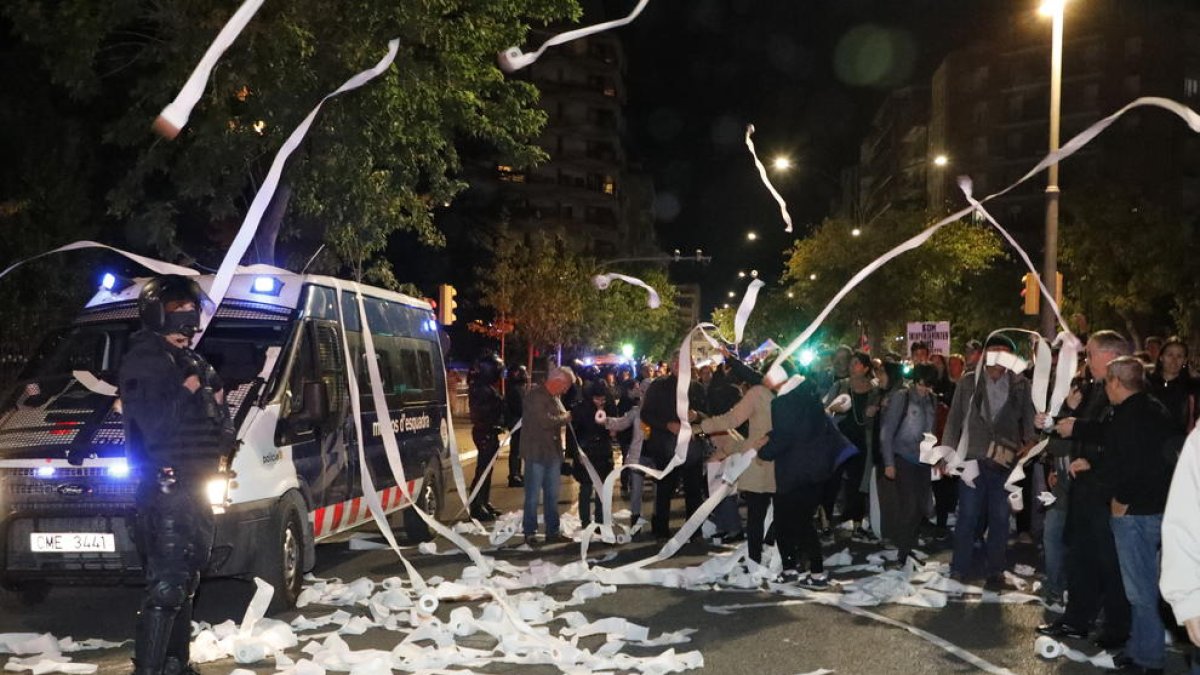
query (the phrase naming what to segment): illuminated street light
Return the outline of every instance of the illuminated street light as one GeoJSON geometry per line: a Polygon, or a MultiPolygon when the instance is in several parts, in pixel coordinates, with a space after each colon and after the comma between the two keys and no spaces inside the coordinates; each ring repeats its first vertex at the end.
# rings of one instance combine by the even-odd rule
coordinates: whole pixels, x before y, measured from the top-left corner
{"type": "Polygon", "coordinates": [[[736,293],[733,291],[729,291],[728,293],[728,297],[732,298],[736,297],[736,293]]]}
{"type": "Polygon", "coordinates": [[[758,277],[758,271],[756,270],[751,270],[750,274],[751,278],[757,279],[758,277]]]}
{"type": "Polygon", "coordinates": [[[739,279],[740,278],[745,278],[746,274],[744,271],[738,271],[737,275],[739,279]]]}
{"type": "Polygon", "coordinates": [[[856,227],[851,230],[851,234],[853,237],[857,237],[861,235],[861,229],[856,227]]]}
{"type": "Polygon", "coordinates": [[[634,354],[634,345],[627,343],[623,344],[621,348],[622,354],[626,359],[631,359],[634,354]]]}
{"type": "Polygon", "coordinates": [[[794,298],[794,292],[790,291],[787,292],[787,297],[790,298],[794,298]]]}
{"type": "Polygon", "coordinates": [[[724,303],[723,306],[724,309],[728,309],[730,308],[730,304],[728,303],[724,303]]]}
{"type": "Polygon", "coordinates": [[[813,274],[810,274],[809,279],[814,281],[817,279],[817,275],[815,273],[811,273],[813,274]]]}
{"type": "Polygon", "coordinates": [[[777,170],[784,171],[789,170],[793,165],[792,161],[787,156],[779,156],[773,159],[773,168],[777,170]]]}
{"type": "Polygon", "coordinates": [[[757,234],[752,231],[747,233],[747,239],[750,241],[755,241],[757,238],[757,234]]]}
{"type": "Polygon", "coordinates": [[[1044,0],[1039,7],[1038,12],[1041,16],[1048,18],[1054,17],[1064,11],[1066,0],[1044,0]]]}
{"type": "Polygon", "coordinates": [[[933,164],[938,167],[944,167],[948,165],[949,159],[947,155],[943,154],[937,154],[933,159],[933,164]]]}

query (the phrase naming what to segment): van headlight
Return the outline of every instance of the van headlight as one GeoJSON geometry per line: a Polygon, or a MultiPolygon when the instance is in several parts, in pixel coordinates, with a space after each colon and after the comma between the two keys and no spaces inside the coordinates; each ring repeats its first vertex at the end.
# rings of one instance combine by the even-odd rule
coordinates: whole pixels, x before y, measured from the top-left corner
{"type": "Polygon", "coordinates": [[[215,507],[223,507],[227,504],[230,480],[226,477],[217,477],[209,480],[206,486],[206,491],[210,504],[215,507]]]}

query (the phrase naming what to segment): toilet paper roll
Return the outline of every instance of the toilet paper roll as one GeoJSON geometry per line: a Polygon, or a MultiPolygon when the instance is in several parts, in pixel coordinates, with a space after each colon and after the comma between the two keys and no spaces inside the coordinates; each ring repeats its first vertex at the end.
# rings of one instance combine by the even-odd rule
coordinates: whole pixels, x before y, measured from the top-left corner
{"type": "Polygon", "coordinates": [[[616,543],[619,545],[623,545],[627,544],[631,542],[631,536],[626,533],[618,533],[616,536],[616,543]]]}
{"type": "Polygon", "coordinates": [[[530,55],[525,55],[519,47],[512,47],[498,53],[497,57],[498,65],[503,72],[507,73],[511,73],[530,64],[533,60],[530,55]]]}
{"type": "Polygon", "coordinates": [[[1022,511],[1024,507],[1022,492],[1018,491],[1016,492],[1010,492],[1008,495],[1008,499],[1011,509],[1016,512],[1022,511]]]}
{"type": "Polygon", "coordinates": [[[424,594],[418,600],[416,608],[419,613],[426,615],[432,615],[438,609],[438,601],[437,597],[431,594],[424,594]]]}
{"type": "Polygon", "coordinates": [[[606,412],[602,409],[596,410],[595,419],[596,424],[602,426],[606,424],[607,418],[606,412]]]}
{"type": "Polygon", "coordinates": [[[256,639],[247,639],[243,640],[239,640],[235,643],[233,652],[234,660],[240,664],[251,664],[266,660],[268,653],[268,647],[264,641],[256,639]]]}
{"type": "Polygon", "coordinates": [[[1046,636],[1039,636],[1035,641],[1035,653],[1041,658],[1050,660],[1055,659],[1061,656],[1065,653],[1065,648],[1061,643],[1046,636]]]}

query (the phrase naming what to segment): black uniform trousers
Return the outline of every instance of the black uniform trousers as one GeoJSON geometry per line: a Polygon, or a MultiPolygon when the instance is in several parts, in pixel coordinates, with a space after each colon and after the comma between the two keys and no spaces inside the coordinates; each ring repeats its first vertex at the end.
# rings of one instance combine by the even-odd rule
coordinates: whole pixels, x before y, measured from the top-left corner
{"type": "Polygon", "coordinates": [[[499,435],[495,428],[480,429],[472,428],[472,437],[478,453],[476,460],[476,469],[471,488],[473,492],[477,484],[482,480],[483,484],[479,489],[475,499],[472,503],[472,507],[484,506],[490,503],[491,475],[484,477],[484,472],[491,463],[499,449],[499,435]]]}
{"type": "MultiPolygon", "coordinates": [[[[685,517],[689,517],[698,510],[704,500],[704,487],[703,464],[699,462],[685,462],[657,481],[655,492],[655,510],[651,520],[652,532],[658,537],[664,538],[670,536],[671,499],[682,481],[685,499],[685,517]]],[[[660,462],[659,469],[665,468],[667,462],[660,462]]]]}
{"type": "Polygon", "coordinates": [[[138,672],[155,672],[162,667],[162,659],[176,659],[179,665],[187,665],[189,657],[193,600],[201,572],[208,565],[214,536],[214,518],[203,480],[180,477],[165,493],[154,475],[140,481],[136,498],[137,514],[135,535],[147,578],[147,590],[138,620],[135,656],[138,672]]]}

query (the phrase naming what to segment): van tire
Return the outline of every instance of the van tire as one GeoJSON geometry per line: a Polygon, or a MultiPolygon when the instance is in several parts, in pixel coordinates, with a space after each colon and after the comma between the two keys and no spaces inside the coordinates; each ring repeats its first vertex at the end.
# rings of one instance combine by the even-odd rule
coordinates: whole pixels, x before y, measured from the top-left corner
{"type": "Polygon", "coordinates": [[[48,596],[50,589],[50,584],[35,581],[0,585],[0,609],[16,610],[28,608],[41,604],[48,596]]]}
{"type": "Polygon", "coordinates": [[[290,500],[281,500],[276,507],[276,514],[268,530],[268,545],[259,560],[255,575],[273,586],[275,590],[268,610],[272,613],[293,609],[303,585],[305,537],[304,521],[296,507],[290,500]]]}
{"type": "MultiPolygon", "coordinates": [[[[426,464],[420,491],[413,497],[416,504],[429,515],[436,519],[440,512],[442,499],[441,478],[436,459],[431,459],[426,464]]],[[[427,542],[434,538],[433,533],[428,525],[412,507],[403,510],[405,532],[410,542],[427,542]]]]}

